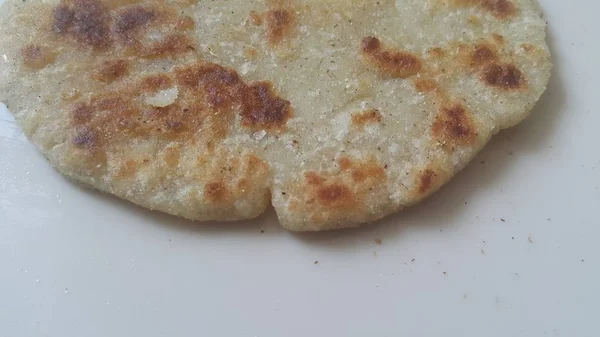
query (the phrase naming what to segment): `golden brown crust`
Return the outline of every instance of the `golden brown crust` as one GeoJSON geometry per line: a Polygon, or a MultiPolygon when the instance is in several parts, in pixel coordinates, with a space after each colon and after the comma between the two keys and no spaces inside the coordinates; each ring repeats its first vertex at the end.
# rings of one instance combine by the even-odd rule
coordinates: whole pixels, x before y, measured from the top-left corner
{"type": "Polygon", "coordinates": [[[515,4],[510,0],[450,0],[450,4],[454,6],[461,7],[478,7],[488,12],[492,15],[498,19],[503,20],[507,19],[513,16],[517,13],[517,8],[515,4]]]}
{"type": "Polygon", "coordinates": [[[432,187],[437,174],[433,169],[427,168],[419,175],[418,182],[419,180],[418,187],[418,193],[421,194],[426,194],[432,187]]]}
{"type": "Polygon", "coordinates": [[[251,24],[252,23],[254,25],[259,26],[263,24],[263,20],[261,14],[255,11],[251,11],[248,18],[251,24]]]}
{"type": "Polygon", "coordinates": [[[356,200],[351,190],[345,185],[341,183],[335,183],[335,182],[328,185],[318,187],[315,192],[316,198],[321,206],[331,209],[348,209],[354,207],[356,200]]]}
{"type": "Polygon", "coordinates": [[[242,125],[247,128],[254,129],[280,130],[284,127],[287,121],[291,117],[292,111],[290,102],[277,96],[273,91],[271,83],[266,81],[252,83],[248,86],[244,86],[239,97],[241,108],[242,125]]]}
{"type": "Polygon", "coordinates": [[[381,122],[383,118],[382,114],[376,109],[372,108],[364,111],[352,114],[352,126],[359,129],[363,129],[365,125],[370,124],[375,124],[381,122]]]}
{"type": "Polygon", "coordinates": [[[442,107],[432,126],[432,134],[437,140],[443,144],[448,144],[452,146],[459,145],[466,145],[474,142],[477,135],[477,131],[470,115],[462,105],[458,104],[454,104],[448,106],[442,107]]]}
{"type": "MultiPolygon", "coordinates": [[[[152,138],[190,142],[195,140],[197,131],[207,130],[206,139],[220,140],[227,135],[227,131],[232,125],[234,112],[239,111],[243,126],[249,129],[282,130],[291,115],[290,102],[277,96],[268,82],[258,82],[247,84],[241,80],[235,71],[212,63],[198,63],[175,69],[174,73],[165,73],[143,77],[136,83],[130,83],[120,92],[96,92],[88,102],[75,102],[72,111],[72,123],[75,127],[73,142],[79,148],[97,151],[105,151],[113,144],[137,138],[152,138]],[[176,87],[176,95],[171,103],[165,106],[151,106],[136,98],[150,96],[176,87]]],[[[120,68],[121,62],[112,62],[107,68],[120,68]]],[[[115,75],[110,70],[105,75],[115,75]]],[[[107,70],[102,66],[99,71],[107,70]]]]}
{"type": "Polygon", "coordinates": [[[63,0],[61,4],[56,7],[54,11],[54,31],[59,34],[68,36],[83,44],[96,48],[102,48],[107,46],[111,43],[110,28],[110,16],[107,8],[101,1],[95,0],[63,0]]]}
{"type": "Polygon", "coordinates": [[[384,167],[374,158],[360,159],[343,156],[337,159],[338,169],[334,172],[321,172],[309,171],[304,173],[303,180],[294,187],[290,187],[288,194],[290,199],[288,210],[293,213],[305,214],[309,217],[311,225],[316,226],[325,223],[343,223],[346,219],[349,223],[367,215],[366,210],[369,206],[372,194],[385,188],[387,177],[384,167]]]}
{"type": "Polygon", "coordinates": [[[23,60],[23,65],[28,68],[36,70],[42,69],[51,64],[55,61],[56,57],[56,53],[49,48],[35,44],[29,44],[21,49],[21,56],[23,60]]]}
{"type": "Polygon", "coordinates": [[[470,56],[470,66],[474,68],[479,68],[488,64],[496,62],[498,58],[497,54],[493,47],[487,44],[482,43],[475,46],[473,51],[470,56]]]}
{"type": "Polygon", "coordinates": [[[431,79],[427,78],[421,78],[423,79],[418,79],[414,81],[414,85],[416,90],[421,93],[428,93],[441,94],[441,89],[437,83],[437,82],[431,79]]]}
{"type": "Polygon", "coordinates": [[[150,8],[146,8],[142,6],[136,6],[127,8],[117,13],[115,17],[114,30],[118,35],[124,38],[128,38],[133,31],[143,26],[156,19],[157,15],[156,11],[150,8]]]}
{"type": "Polygon", "coordinates": [[[204,188],[204,195],[206,199],[210,202],[217,203],[224,202],[227,193],[227,188],[222,181],[217,181],[206,184],[204,188]]]}
{"type": "Polygon", "coordinates": [[[421,69],[422,65],[420,60],[414,55],[405,51],[398,51],[385,48],[377,37],[369,36],[362,39],[360,45],[360,50],[364,60],[371,66],[375,67],[383,76],[390,76],[394,78],[407,78],[417,74],[421,69]]]}
{"type": "Polygon", "coordinates": [[[492,36],[492,38],[496,44],[500,45],[504,45],[505,44],[505,40],[503,36],[499,34],[495,33],[493,33],[492,36]]]}
{"type": "Polygon", "coordinates": [[[121,8],[114,2],[109,3],[98,0],[62,0],[60,4],[54,8],[52,28],[53,32],[62,38],[66,37],[84,46],[98,50],[117,49],[123,49],[128,54],[135,54],[141,57],[150,58],[175,55],[185,53],[193,50],[193,43],[183,32],[194,27],[193,20],[161,5],[156,1],[144,2],[121,8]],[[151,29],[172,30],[157,41],[147,37],[151,29]],[[169,28],[176,26],[176,30],[169,28]]]}
{"type": "Polygon", "coordinates": [[[267,26],[266,35],[268,40],[270,44],[276,44],[282,41],[285,36],[288,35],[293,28],[295,21],[295,17],[293,12],[289,9],[281,7],[268,10],[265,14],[265,19],[267,26]]]}
{"type": "MultiPolygon", "coordinates": [[[[480,80],[485,84],[501,90],[518,90],[523,89],[527,86],[527,82],[523,74],[514,64],[506,62],[502,62],[495,46],[486,42],[476,44],[470,52],[470,58],[469,63],[470,67],[480,72],[480,80]]],[[[496,33],[491,38],[498,44],[502,44],[503,40],[498,38],[496,33]]]]}
{"type": "Polygon", "coordinates": [[[94,74],[92,74],[92,78],[101,82],[109,83],[119,79],[126,75],[129,70],[129,65],[128,61],[121,59],[111,60],[101,61],[99,65],[95,66],[94,74]]]}
{"type": "MultiPolygon", "coordinates": [[[[450,62],[443,68],[439,69],[429,68],[423,71],[427,76],[434,77],[438,76],[446,71],[446,67],[459,67],[475,74],[480,81],[485,85],[501,91],[515,91],[527,89],[527,80],[524,74],[515,64],[511,55],[503,55],[498,51],[504,43],[504,38],[498,34],[491,34],[489,39],[470,45],[460,43],[455,46],[448,47],[456,50],[456,56],[446,61],[448,52],[439,46],[428,50],[429,62],[450,62]]],[[[414,83],[417,91],[435,93],[444,101],[448,100],[445,93],[441,92],[439,86],[433,82],[429,77],[416,79],[414,83]]],[[[531,49],[523,48],[526,52],[531,49]]]]}
{"type": "MultiPolygon", "coordinates": [[[[270,173],[268,164],[253,154],[249,154],[241,158],[236,158],[221,160],[217,154],[213,158],[207,157],[197,157],[197,163],[198,173],[204,176],[211,177],[211,181],[207,182],[204,186],[203,196],[208,203],[221,205],[234,203],[251,193],[259,186],[264,185],[270,173]]],[[[263,193],[262,198],[269,194],[263,193]]]]}
{"type": "Polygon", "coordinates": [[[441,167],[439,162],[433,162],[415,172],[416,179],[413,190],[411,191],[412,197],[416,200],[422,200],[436,191],[448,180],[449,176],[448,172],[441,167]]]}
{"type": "Polygon", "coordinates": [[[515,66],[511,64],[501,64],[493,63],[486,66],[481,73],[481,79],[485,84],[504,90],[516,90],[523,89],[527,84],[521,71],[515,66]]]}

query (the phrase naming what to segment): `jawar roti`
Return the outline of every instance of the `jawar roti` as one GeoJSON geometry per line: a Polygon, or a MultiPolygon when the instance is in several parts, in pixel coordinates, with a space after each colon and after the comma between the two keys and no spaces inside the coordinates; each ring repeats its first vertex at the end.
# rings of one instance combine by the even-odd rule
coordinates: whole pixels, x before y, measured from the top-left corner
{"type": "Polygon", "coordinates": [[[163,0],[59,0],[35,1],[5,0],[0,9],[0,100],[8,105],[27,137],[60,173],[73,180],[148,208],[195,220],[237,220],[258,217],[271,202],[283,227],[299,232],[351,227],[374,221],[416,203],[433,193],[466,165],[494,134],[523,120],[546,89],[552,68],[541,11],[535,0],[265,0],[163,0]]]}

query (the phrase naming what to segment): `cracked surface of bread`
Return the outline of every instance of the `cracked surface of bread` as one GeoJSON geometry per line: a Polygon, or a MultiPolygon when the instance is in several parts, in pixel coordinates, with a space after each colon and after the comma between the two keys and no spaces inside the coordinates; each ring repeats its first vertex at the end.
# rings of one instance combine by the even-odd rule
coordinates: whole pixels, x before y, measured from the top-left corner
{"type": "Polygon", "coordinates": [[[64,0],[30,1],[6,0],[0,9],[0,55],[0,100],[8,105],[27,136],[64,176],[145,207],[196,220],[238,220],[259,216],[271,202],[284,228],[306,231],[352,227],[371,222],[412,205],[431,194],[463,168],[494,134],[523,120],[547,87],[552,66],[545,38],[545,26],[536,0],[261,0],[235,1],[153,0],[64,0]]]}

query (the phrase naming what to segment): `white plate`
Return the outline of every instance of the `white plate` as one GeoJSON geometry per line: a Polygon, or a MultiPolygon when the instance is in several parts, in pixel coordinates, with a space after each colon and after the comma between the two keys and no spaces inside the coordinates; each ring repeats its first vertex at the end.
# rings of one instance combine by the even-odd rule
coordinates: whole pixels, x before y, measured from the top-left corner
{"type": "Polygon", "coordinates": [[[0,115],[0,336],[286,336],[528,336],[598,336],[596,323],[600,298],[600,150],[600,46],[598,42],[600,3],[596,1],[540,0],[549,25],[549,38],[556,68],[548,90],[527,122],[496,137],[471,165],[438,194],[416,208],[363,229],[301,236],[280,229],[272,212],[258,220],[231,225],[196,224],[139,208],[114,198],[82,189],[61,178],[29,144],[4,109],[0,115]]]}

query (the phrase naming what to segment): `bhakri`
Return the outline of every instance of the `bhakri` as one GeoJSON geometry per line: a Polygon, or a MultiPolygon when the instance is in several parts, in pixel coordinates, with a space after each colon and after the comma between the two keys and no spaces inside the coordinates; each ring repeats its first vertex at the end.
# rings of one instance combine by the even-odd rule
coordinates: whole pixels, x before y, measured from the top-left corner
{"type": "Polygon", "coordinates": [[[312,231],[353,227],[374,221],[412,205],[432,194],[466,165],[493,135],[524,120],[545,90],[552,68],[541,11],[536,0],[265,0],[163,0],[58,0],[36,1],[6,0],[0,8],[0,100],[8,105],[24,132],[60,173],[77,182],[117,196],[144,207],[195,220],[237,220],[257,217],[271,202],[283,227],[296,231],[312,231]]]}

